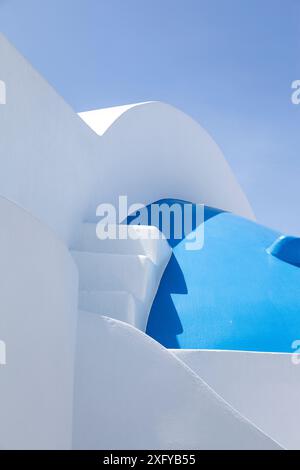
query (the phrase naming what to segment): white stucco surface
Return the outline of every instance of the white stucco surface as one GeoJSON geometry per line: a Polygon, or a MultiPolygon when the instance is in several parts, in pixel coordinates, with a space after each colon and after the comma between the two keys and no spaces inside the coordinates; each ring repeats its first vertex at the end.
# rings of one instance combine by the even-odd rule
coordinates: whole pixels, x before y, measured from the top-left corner
{"type": "MultiPolygon", "coordinates": [[[[114,122],[103,135],[102,140],[104,153],[107,157],[108,174],[115,174],[111,181],[110,194],[103,190],[104,200],[108,199],[110,195],[126,194],[130,202],[139,202],[147,204],[162,198],[176,198],[188,200],[197,203],[203,203],[239,214],[248,218],[253,218],[253,213],[245,195],[236,180],[220,149],[206,131],[196,122],[184,113],[167,104],[159,102],[149,102],[131,107],[116,118],[114,122]]],[[[97,118],[101,122],[103,112],[100,117],[92,115],[92,128],[97,128],[98,123],[97,118]]],[[[110,115],[110,110],[105,111],[110,115]]],[[[87,113],[85,119],[87,123],[87,113]]]]}
{"type": "Polygon", "coordinates": [[[119,234],[119,229],[128,231],[126,239],[99,239],[96,232],[97,224],[85,223],[82,227],[80,240],[77,246],[77,251],[71,251],[79,271],[79,287],[80,291],[79,302],[79,308],[127,322],[144,331],[147,325],[149,313],[162,276],[171,255],[172,251],[168,243],[157,228],[145,226],[131,226],[119,225],[111,226],[113,233],[119,234]],[[151,236],[156,236],[152,240],[151,236]]]}
{"type": "Polygon", "coordinates": [[[102,175],[100,160],[99,139],[64,101],[15,49],[4,37],[0,34],[0,50],[1,78],[6,84],[6,105],[0,107],[0,127],[1,131],[0,148],[1,161],[0,184],[0,194],[14,201],[48,224],[67,244],[71,244],[78,234],[77,229],[82,221],[92,193],[95,191],[96,179],[101,183],[102,175]]]}
{"type": "Polygon", "coordinates": [[[202,127],[185,114],[169,105],[157,102],[142,103],[83,113],[79,117],[11,45],[0,35],[1,83],[5,83],[6,103],[0,106],[0,149],[1,161],[0,184],[0,309],[0,341],[5,347],[6,365],[0,365],[0,448],[7,449],[87,449],[181,449],[268,449],[280,447],[275,441],[289,448],[300,447],[297,429],[299,414],[296,410],[300,378],[285,355],[250,355],[245,353],[181,352],[174,354],[123,321],[127,321],[144,331],[153,299],[170,253],[164,244],[142,241],[99,244],[93,237],[96,208],[102,202],[118,205],[119,195],[127,195],[129,203],[150,203],[161,198],[177,198],[221,208],[252,219],[251,207],[217,145],[202,127]],[[81,305],[95,313],[81,312],[77,331],[78,285],[81,305]],[[80,272],[80,287],[76,266],[68,251],[70,246],[80,272]],[[118,319],[103,318],[104,313],[118,319]]]}
{"type": "Polygon", "coordinates": [[[299,403],[300,377],[300,365],[294,365],[292,354],[243,352],[235,351],[216,351],[174,350],[173,352],[202,378],[221,396],[236,409],[284,447],[288,449],[300,449],[300,443],[299,422],[300,418],[299,403]]]}
{"type": "Polygon", "coordinates": [[[73,444],[75,449],[255,449],[278,449],[278,445],[272,441],[236,412],[188,368],[168,351],[146,335],[127,324],[86,312],[79,312],[74,407],[74,427],[73,444]]]}
{"type": "Polygon", "coordinates": [[[77,318],[78,275],[75,265],[68,251],[51,231],[28,213],[9,201],[0,198],[0,330],[0,338],[6,344],[6,365],[0,366],[0,449],[70,449],[72,433],[73,391],[76,324],[77,318]]]}
{"type": "MultiPolygon", "coordinates": [[[[145,316],[143,306],[133,295],[126,291],[93,291],[81,290],[79,297],[79,308],[88,312],[95,313],[119,320],[136,326],[141,325],[142,319],[140,318],[145,316]]],[[[142,324],[145,324],[144,320],[142,324]]]]}
{"type": "Polygon", "coordinates": [[[101,136],[107,131],[109,127],[127,111],[131,108],[142,105],[147,103],[139,103],[135,104],[132,104],[92,110],[84,112],[78,113],[79,115],[88,126],[92,128],[94,132],[101,136]]]}
{"type": "Polygon", "coordinates": [[[105,233],[109,232],[116,236],[115,238],[109,238],[101,239],[101,233],[97,235],[97,224],[91,223],[84,223],[81,227],[81,235],[77,247],[78,250],[100,253],[140,255],[146,256],[156,265],[165,267],[171,255],[172,251],[164,235],[154,226],[147,226],[130,224],[130,225],[113,225],[108,226],[104,225],[105,233]]]}
{"type": "Polygon", "coordinates": [[[116,203],[119,195],[127,195],[130,203],[148,203],[163,197],[178,197],[196,202],[205,202],[249,217],[253,215],[248,202],[216,144],[202,128],[185,114],[166,104],[154,102],[128,106],[117,111],[107,110],[100,113],[107,129],[102,137],[92,130],[63,100],[14,48],[4,37],[0,35],[1,80],[6,83],[6,105],[0,106],[0,122],[1,130],[0,151],[1,157],[0,194],[14,201],[48,224],[68,246],[75,247],[81,222],[95,218],[96,207],[102,202],[116,203]]]}

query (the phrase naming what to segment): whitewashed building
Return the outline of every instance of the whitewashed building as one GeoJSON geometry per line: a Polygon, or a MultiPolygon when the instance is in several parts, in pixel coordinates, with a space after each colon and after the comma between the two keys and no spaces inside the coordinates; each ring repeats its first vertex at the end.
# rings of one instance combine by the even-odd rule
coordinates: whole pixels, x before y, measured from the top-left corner
{"type": "MultiPolygon", "coordinates": [[[[300,324],[294,313],[300,309],[298,247],[297,239],[290,260],[270,247],[280,234],[259,229],[249,203],[218,146],[201,126],[179,110],[160,102],[149,102],[76,114],[4,37],[0,36],[0,356],[0,449],[255,449],[300,448],[298,395],[300,382],[296,340],[300,337],[300,324]],[[170,244],[156,226],[132,224],[132,237],[101,240],[97,236],[97,208],[104,203],[119,208],[120,196],[126,196],[129,205],[138,203],[148,205],[160,200],[187,201],[218,209],[221,214],[204,222],[204,247],[200,259],[170,244]],[[170,269],[175,256],[181,271],[180,286],[169,293],[173,312],[162,302],[174,271],[170,269]],[[239,233],[249,237],[250,254],[242,266],[236,261],[245,255],[247,241],[241,242],[239,233]],[[252,322],[245,327],[242,318],[249,305],[258,324],[252,322]],[[198,290],[194,280],[203,270],[207,266],[204,288],[198,290]],[[176,320],[180,328],[171,341],[168,325],[176,320]],[[267,338],[272,336],[272,347],[267,338]]],[[[117,231],[127,217],[127,213],[110,225],[117,231]]]]}

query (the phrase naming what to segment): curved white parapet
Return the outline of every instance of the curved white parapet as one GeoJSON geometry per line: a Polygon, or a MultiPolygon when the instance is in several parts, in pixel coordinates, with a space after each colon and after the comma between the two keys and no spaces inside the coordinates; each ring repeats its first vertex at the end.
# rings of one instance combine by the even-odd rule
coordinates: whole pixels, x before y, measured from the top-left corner
{"type": "MultiPolygon", "coordinates": [[[[275,439],[291,447],[299,442],[277,429],[279,423],[267,416],[267,405],[260,422],[248,402],[239,401],[232,390],[207,373],[207,381],[212,383],[214,390],[203,380],[205,374],[193,364],[201,378],[170,352],[136,329],[122,322],[102,317],[105,312],[145,330],[150,307],[170,253],[165,240],[161,244],[151,241],[107,241],[101,245],[93,237],[94,225],[85,223],[81,240],[81,223],[88,220],[95,222],[96,207],[103,202],[117,205],[120,195],[127,195],[129,203],[149,203],[164,198],[176,198],[217,207],[253,219],[251,207],[218,147],[204,129],[184,113],[164,103],[151,102],[83,113],[80,118],[31,67],[0,34],[1,79],[6,87],[5,106],[0,107],[1,153],[0,194],[16,202],[31,213],[4,199],[0,199],[0,309],[0,447],[4,449],[70,449],[72,431],[74,448],[231,449],[259,449],[280,448],[275,439]],[[65,247],[71,246],[80,271],[80,307],[97,313],[81,312],[77,338],[74,419],[72,430],[73,388],[78,284],[77,269],[65,247]],[[65,242],[65,246],[32,214],[37,217],[65,242]],[[253,425],[252,419],[266,430],[266,435],[253,425]],[[276,432],[267,437],[273,424],[276,432]]],[[[250,384],[246,379],[239,384],[245,391],[250,384]]],[[[262,380],[263,364],[257,377],[262,380]]],[[[285,383],[275,382],[282,391],[285,383]]],[[[248,365],[254,375],[254,366],[248,365]]],[[[285,366],[280,372],[284,378],[285,366]]],[[[123,222],[126,215],[115,223],[123,222]]]]}
{"type": "Polygon", "coordinates": [[[171,353],[147,336],[127,324],[86,312],[80,312],[78,332],[74,404],[74,424],[73,445],[75,449],[279,449],[278,445],[235,411],[186,366],[171,353]]]}
{"type": "Polygon", "coordinates": [[[169,197],[205,203],[251,218],[253,215],[247,199],[233,175],[220,150],[208,134],[191,118],[171,106],[157,102],[146,103],[87,113],[83,116],[86,122],[97,121],[98,133],[105,132],[101,137],[91,130],[85,123],[9,43],[4,37],[0,34],[0,50],[1,78],[6,84],[6,105],[0,107],[0,126],[1,130],[0,151],[1,156],[0,195],[13,200],[46,223],[70,246],[76,246],[81,223],[94,217],[99,203],[117,203],[119,195],[127,195],[130,203],[149,203],[159,199],[169,197]]]}
{"type": "Polygon", "coordinates": [[[1,134],[0,145],[1,164],[0,179],[0,195],[14,201],[51,227],[60,238],[69,246],[76,241],[77,231],[84,217],[92,195],[97,191],[99,204],[100,193],[96,183],[106,179],[102,163],[99,139],[53,89],[0,33],[0,49],[1,79],[5,81],[7,94],[5,106],[0,106],[0,130],[1,134]]]}
{"type": "MultiPolygon", "coordinates": [[[[107,158],[107,164],[108,172],[111,176],[111,186],[109,192],[103,191],[104,199],[109,201],[117,195],[122,194],[127,195],[130,201],[146,204],[165,198],[173,198],[192,201],[227,210],[248,218],[253,218],[253,213],[248,201],[236,180],[220,149],[206,131],[195,121],[184,113],[167,104],[159,102],[148,102],[129,106],[122,109],[118,108],[115,114],[115,120],[102,136],[103,151],[107,158]]],[[[87,112],[80,116],[98,133],[102,133],[104,125],[107,121],[105,117],[113,115],[113,107],[106,110],[87,112]]]]}
{"type": "Polygon", "coordinates": [[[300,449],[300,435],[299,431],[300,411],[299,406],[300,372],[299,357],[291,354],[247,352],[237,351],[179,350],[174,350],[173,353],[190,367],[196,373],[200,376],[221,396],[237,410],[254,423],[261,429],[287,449],[300,449]]]}
{"type": "Polygon", "coordinates": [[[122,115],[130,109],[144,104],[149,103],[148,101],[139,103],[117,106],[106,108],[97,109],[79,113],[78,114],[83,120],[97,135],[102,136],[122,115]]]}
{"type": "Polygon", "coordinates": [[[0,449],[67,449],[71,448],[72,427],[75,336],[77,317],[77,305],[78,277],[75,265],[67,249],[46,226],[10,201],[0,198],[0,339],[6,350],[6,365],[0,365],[0,449]]]}

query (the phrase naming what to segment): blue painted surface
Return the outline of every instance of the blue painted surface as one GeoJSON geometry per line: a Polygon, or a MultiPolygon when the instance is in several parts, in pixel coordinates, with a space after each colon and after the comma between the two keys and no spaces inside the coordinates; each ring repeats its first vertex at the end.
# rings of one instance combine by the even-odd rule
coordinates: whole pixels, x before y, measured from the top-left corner
{"type": "MultiPolygon", "coordinates": [[[[278,233],[240,217],[211,208],[205,208],[205,241],[203,249],[198,251],[186,251],[185,240],[170,240],[174,252],[165,272],[152,307],[147,328],[147,333],[168,348],[216,349],[285,352],[292,352],[292,342],[300,337],[300,269],[269,254],[267,250],[278,237],[278,233]]],[[[163,200],[164,203],[172,204],[175,200],[163,200]]]]}

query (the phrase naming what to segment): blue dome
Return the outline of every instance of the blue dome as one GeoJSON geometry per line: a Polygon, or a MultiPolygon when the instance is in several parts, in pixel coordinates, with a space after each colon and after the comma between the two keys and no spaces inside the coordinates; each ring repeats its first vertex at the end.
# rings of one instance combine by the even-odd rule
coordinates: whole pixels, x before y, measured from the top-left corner
{"type": "MultiPolygon", "coordinates": [[[[185,237],[177,240],[171,237],[169,242],[173,249],[173,254],[164,274],[150,313],[147,329],[149,335],[168,348],[242,350],[280,352],[292,352],[292,342],[300,336],[300,268],[267,252],[280,234],[243,218],[209,207],[205,207],[204,227],[205,241],[202,249],[194,251],[187,251],[185,237]]],[[[171,205],[175,203],[183,204],[186,202],[173,199],[166,199],[155,203],[171,205]]],[[[130,217],[128,221],[133,221],[135,217],[130,217]]],[[[299,245],[293,242],[297,249],[299,245]]]]}

